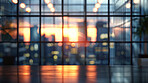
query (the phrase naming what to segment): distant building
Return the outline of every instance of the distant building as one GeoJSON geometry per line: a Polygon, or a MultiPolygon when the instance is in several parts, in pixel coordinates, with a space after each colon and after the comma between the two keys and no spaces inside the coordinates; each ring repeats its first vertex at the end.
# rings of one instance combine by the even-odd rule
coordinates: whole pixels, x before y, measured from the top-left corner
{"type": "MultiPolygon", "coordinates": [[[[106,42],[102,42],[104,43],[96,43],[94,50],[95,51],[96,59],[97,59],[96,64],[101,64],[101,65],[109,63],[108,62],[108,43],[106,42]]],[[[108,39],[108,33],[107,22],[102,21],[98,21],[96,24],[97,32],[97,39],[95,40],[100,41],[107,41],[108,39]]]]}

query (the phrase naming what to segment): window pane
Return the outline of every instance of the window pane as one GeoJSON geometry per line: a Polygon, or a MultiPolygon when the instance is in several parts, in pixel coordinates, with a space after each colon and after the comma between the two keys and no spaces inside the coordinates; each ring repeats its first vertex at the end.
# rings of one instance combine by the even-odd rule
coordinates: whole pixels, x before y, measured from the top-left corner
{"type": "Polygon", "coordinates": [[[97,41],[107,41],[108,39],[108,21],[106,17],[87,17],[87,40],[90,41],[94,42],[97,41]]]}
{"type": "MultiPolygon", "coordinates": [[[[111,13],[109,14],[114,15],[130,15],[130,11],[131,5],[129,0],[110,0],[110,5],[111,3],[110,7],[110,11],[111,13]]],[[[134,12],[133,11],[133,13],[134,13],[134,12]]]]}
{"type": "Polygon", "coordinates": [[[47,2],[49,1],[47,0],[41,0],[41,14],[44,15],[61,15],[62,13],[62,3],[61,5],[62,0],[49,0],[51,2],[47,2]]]}
{"type": "Polygon", "coordinates": [[[111,17],[110,24],[111,28],[110,29],[110,36],[113,37],[109,40],[114,41],[130,41],[130,18],[128,17],[111,17]]]}
{"type": "Polygon", "coordinates": [[[86,60],[88,65],[107,65],[108,63],[108,43],[106,42],[102,42],[104,43],[86,43],[88,44],[87,47],[88,45],[87,50],[87,59],[86,60]]]}
{"type": "Polygon", "coordinates": [[[44,18],[45,17],[42,18],[41,31],[42,41],[53,41],[57,42],[62,41],[62,18],[60,17],[46,17],[44,18]]]}
{"type": "Polygon", "coordinates": [[[23,41],[27,42],[34,41],[39,41],[40,40],[39,29],[39,18],[37,17],[20,17],[19,20],[19,41],[23,41]]]}
{"type": "Polygon", "coordinates": [[[62,43],[42,43],[41,46],[41,55],[42,53],[41,57],[42,65],[62,65],[62,43]]]}
{"type": "Polygon", "coordinates": [[[16,41],[17,39],[17,27],[16,18],[14,17],[1,17],[0,20],[0,41],[16,41]]]}
{"type": "Polygon", "coordinates": [[[64,41],[71,41],[69,42],[76,41],[74,42],[81,41],[85,41],[86,37],[85,35],[85,31],[84,18],[82,17],[64,17],[64,31],[63,29],[64,37],[64,41]]]}
{"type": "Polygon", "coordinates": [[[64,49],[63,47],[64,51],[63,50],[64,54],[64,65],[83,65],[85,62],[85,57],[84,50],[85,44],[83,43],[64,43],[64,49]]]}
{"type": "Polygon", "coordinates": [[[15,43],[0,43],[0,65],[16,65],[17,63],[17,44],[15,43]]]}
{"type": "Polygon", "coordinates": [[[19,14],[22,15],[39,15],[39,9],[40,11],[39,7],[40,5],[39,4],[39,0],[19,0],[19,14]]]}
{"type": "Polygon", "coordinates": [[[112,42],[111,44],[110,42],[110,64],[113,65],[130,65],[131,64],[130,61],[131,56],[130,55],[131,50],[130,49],[130,43],[116,43],[112,42]]]}
{"type": "Polygon", "coordinates": [[[108,0],[87,0],[87,15],[108,15],[108,0]]]}
{"type": "Polygon", "coordinates": [[[19,64],[22,65],[39,65],[39,56],[40,50],[39,52],[40,47],[39,43],[19,43],[19,64]]]}
{"type": "Polygon", "coordinates": [[[16,4],[18,3],[13,2],[10,0],[0,0],[0,15],[17,15],[17,5],[16,4]]]}
{"type": "Polygon", "coordinates": [[[64,0],[64,15],[84,15],[84,0],[64,0]]]}

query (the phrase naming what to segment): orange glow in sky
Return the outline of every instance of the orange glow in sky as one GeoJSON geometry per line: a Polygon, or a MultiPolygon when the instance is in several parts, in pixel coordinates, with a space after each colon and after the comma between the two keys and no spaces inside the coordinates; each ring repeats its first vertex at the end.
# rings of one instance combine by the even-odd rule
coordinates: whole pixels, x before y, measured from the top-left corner
{"type": "MultiPolygon", "coordinates": [[[[41,33],[42,37],[44,34],[46,38],[49,38],[49,41],[53,41],[50,39],[52,39],[52,35],[56,36],[55,37],[55,41],[62,41],[62,30],[61,25],[54,25],[54,27],[52,23],[52,25],[48,24],[45,24],[41,26],[45,27],[41,29],[41,33]]],[[[69,39],[69,41],[78,41],[78,37],[81,35],[78,33],[78,26],[72,26],[68,28],[66,26],[68,25],[64,25],[66,28],[63,29],[63,33],[64,37],[68,37],[69,39]]],[[[90,40],[95,42],[96,41],[97,33],[96,28],[93,26],[88,26],[87,31],[88,38],[89,37],[92,39],[90,40]]],[[[30,41],[30,28],[20,28],[19,30],[19,34],[24,37],[24,41],[30,41]]]]}
{"type": "MultiPolygon", "coordinates": [[[[41,27],[41,36],[45,35],[44,36],[49,39],[47,40],[49,41],[53,41],[52,38],[52,36],[55,36],[55,41],[62,41],[62,31],[63,31],[63,33],[64,38],[67,37],[71,43],[73,41],[76,41],[74,42],[79,41],[79,40],[83,35],[81,34],[86,34],[82,32],[84,31],[81,32],[81,30],[86,29],[82,27],[81,28],[76,24],[79,22],[83,22],[83,20],[82,19],[70,18],[69,19],[70,24],[64,24],[64,26],[63,30],[62,29],[62,24],[45,24],[41,25],[42,29],[41,27]]],[[[24,21],[26,22],[22,21],[24,22],[19,22],[19,35],[22,36],[23,36],[25,42],[29,42],[30,40],[30,27],[32,27],[35,25],[32,25],[28,22],[24,21]]],[[[94,41],[96,41],[97,34],[97,30],[95,26],[93,25],[88,25],[87,28],[87,36],[92,39],[90,41],[96,42],[94,41]]],[[[9,33],[11,36],[15,35],[14,38],[15,39],[17,34],[17,31],[15,31],[16,33],[14,34],[14,33],[12,34],[9,33]]],[[[12,23],[11,26],[17,28],[17,27],[16,23],[12,23]]],[[[39,27],[37,32],[38,34],[39,32],[39,27]]],[[[64,17],[65,20],[68,17],[64,17]]],[[[82,39],[81,41],[83,41],[82,39]]]]}

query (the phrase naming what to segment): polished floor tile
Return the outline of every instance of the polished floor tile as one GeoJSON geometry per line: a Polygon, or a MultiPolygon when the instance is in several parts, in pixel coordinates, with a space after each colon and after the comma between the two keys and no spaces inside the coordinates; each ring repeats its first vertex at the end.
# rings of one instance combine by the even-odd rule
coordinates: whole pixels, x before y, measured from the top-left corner
{"type": "Polygon", "coordinates": [[[68,65],[63,66],[59,65],[60,66],[0,66],[0,83],[148,83],[148,67],[142,67],[124,66],[66,66],[68,65]]]}

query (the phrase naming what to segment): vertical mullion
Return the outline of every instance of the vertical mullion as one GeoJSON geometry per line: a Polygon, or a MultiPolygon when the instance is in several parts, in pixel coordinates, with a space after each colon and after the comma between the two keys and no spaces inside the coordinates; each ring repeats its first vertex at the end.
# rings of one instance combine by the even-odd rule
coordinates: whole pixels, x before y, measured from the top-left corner
{"type": "Polygon", "coordinates": [[[130,47],[131,53],[130,54],[131,58],[130,62],[131,60],[131,65],[133,65],[132,57],[133,59],[132,54],[132,18],[133,12],[132,14],[133,9],[132,6],[133,8],[132,2],[133,4],[133,0],[131,0],[130,4],[131,2],[130,6],[131,4],[130,13],[130,22],[131,20],[130,27],[130,47]]]}
{"type": "Polygon", "coordinates": [[[108,0],[108,65],[110,65],[110,0],[108,0]]]}
{"type": "Polygon", "coordinates": [[[63,18],[64,14],[63,16],[64,12],[64,7],[63,3],[64,5],[64,0],[62,0],[62,65],[64,65],[64,30],[63,32],[64,28],[64,16],[63,18]]]}
{"type": "Polygon", "coordinates": [[[39,79],[40,77],[39,82],[41,83],[41,64],[42,66],[41,61],[41,8],[42,4],[41,6],[42,1],[40,0],[39,1],[39,16],[40,14],[39,21],[39,29],[40,41],[39,42],[40,46],[39,50],[40,48],[39,61],[39,79]]]}
{"type": "Polygon", "coordinates": [[[41,65],[41,0],[38,2],[40,2],[39,5],[40,3],[39,8],[40,6],[39,10],[40,14],[39,21],[39,26],[40,28],[39,29],[40,33],[39,31],[40,35],[40,52],[39,63],[40,67],[41,65]]]}
{"type": "Polygon", "coordinates": [[[19,0],[18,0],[17,7],[17,67],[19,64],[19,0]]]}
{"type": "Polygon", "coordinates": [[[19,83],[19,0],[18,0],[17,7],[17,82],[19,83]]]}
{"type": "Polygon", "coordinates": [[[85,55],[84,53],[85,57],[85,66],[87,64],[86,61],[86,56],[87,52],[86,54],[87,49],[86,45],[87,47],[87,19],[86,15],[87,11],[87,0],[84,0],[84,22],[85,34],[85,55]]]}
{"type": "MultiPolygon", "coordinates": [[[[140,8],[140,17],[139,21],[141,19],[142,13],[141,7],[142,3],[141,5],[141,0],[140,1],[140,6],[139,4],[140,8]]],[[[142,40],[140,36],[140,55],[141,53],[141,46],[142,48],[141,43],[142,40]]],[[[140,23],[141,23],[141,22],[140,21],[140,23]]]]}

